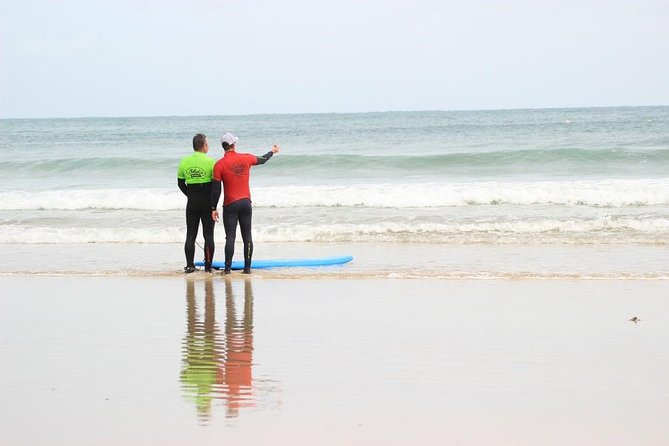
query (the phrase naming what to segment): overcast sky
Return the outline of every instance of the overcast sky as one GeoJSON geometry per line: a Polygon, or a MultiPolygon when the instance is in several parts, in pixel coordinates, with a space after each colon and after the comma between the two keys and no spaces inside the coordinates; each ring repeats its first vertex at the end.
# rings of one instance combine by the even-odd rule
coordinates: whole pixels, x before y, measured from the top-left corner
{"type": "Polygon", "coordinates": [[[669,105],[669,0],[630,1],[547,0],[323,0],[105,0],[0,0],[0,118],[25,117],[128,116],[477,109],[636,105],[669,105]]]}

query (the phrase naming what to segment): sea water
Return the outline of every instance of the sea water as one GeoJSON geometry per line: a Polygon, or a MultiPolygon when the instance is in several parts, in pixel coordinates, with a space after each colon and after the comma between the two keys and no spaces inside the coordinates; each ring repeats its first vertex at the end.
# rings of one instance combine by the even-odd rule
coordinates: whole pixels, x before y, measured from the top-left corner
{"type": "MultiPolygon", "coordinates": [[[[258,244],[273,242],[289,253],[291,245],[340,243],[349,246],[372,246],[384,250],[429,250],[428,260],[436,264],[442,254],[452,260],[438,266],[447,276],[459,262],[452,256],[491,256],[522,257],[524,252],[555,252],[573,247],[572,253],[584,248],[621,265],[616,274],[649,271],[652,277],[669,277],[666,249],[669,242],[669,107],[624,107],[616,108],[473,111],[384,112],[380,113],[0,120],[0,246],[110,243],[129,250],[148,244],[166,245],[183,243],[185,198],[177,188],[176,171],[180,158],[192,153],[191,136],[199,132],[209,136],[211,158],[223,156],[218,137],[225,131],[239,136],[238,151],[263,155],[276,143],[282,151],[266,164],[252,169],[251,185],[254,208],[254,241],[258,244]]],[[[223,232],[217,228],[217,243],[223,240],[223,232]]]]}

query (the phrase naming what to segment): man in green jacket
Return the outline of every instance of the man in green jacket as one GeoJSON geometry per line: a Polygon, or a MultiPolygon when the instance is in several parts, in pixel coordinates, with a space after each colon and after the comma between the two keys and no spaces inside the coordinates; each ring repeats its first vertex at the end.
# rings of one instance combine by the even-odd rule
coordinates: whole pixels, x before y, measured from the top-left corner
{"type": "Polygon", "coordinates": [[[186,216],[187,232],[184,249],[186,260],[185,274],[195,272],[194,260],[195,250],[195,244],[200,222],[202,223],[203,234],[205,243],[204,251],[205,257],[205,272],[211,272],[211,264],[214,253],[214,222],[212,218],[210,206],[213,168],[215,161],[206,155],[209,149],[207,138],[204,134],[196,134],[193,138],[193,154],[182,159],[179,165],[177,175],[179,189],[187,196],[186,216]]]}

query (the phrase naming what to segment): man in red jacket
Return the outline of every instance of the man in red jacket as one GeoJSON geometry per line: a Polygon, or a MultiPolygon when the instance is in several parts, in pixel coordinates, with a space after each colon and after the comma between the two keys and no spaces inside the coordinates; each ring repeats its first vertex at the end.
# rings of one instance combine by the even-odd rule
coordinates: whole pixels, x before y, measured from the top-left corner
{"type": "Polygon", "coordinates": [[[262,156],[236,152],[237,137],[230,133],[224,133],[221,138],[222,147],[225,151],[224,156],[214,164],[211,198],[212,217],[216,222],[220,221],[217,207],[221,192],[221,182],[224,190],[223,215],[223,222],[226,234],[224,274],[229,274],[233,257],[237,226],[239,222],[244,246],[244,273],[250,274],[253,245],[251,232],[252,212],[250,189],[249,184],[250,168],[255,165],[263,164],[281,149],[275,144],[270,151],[262,156]]]}

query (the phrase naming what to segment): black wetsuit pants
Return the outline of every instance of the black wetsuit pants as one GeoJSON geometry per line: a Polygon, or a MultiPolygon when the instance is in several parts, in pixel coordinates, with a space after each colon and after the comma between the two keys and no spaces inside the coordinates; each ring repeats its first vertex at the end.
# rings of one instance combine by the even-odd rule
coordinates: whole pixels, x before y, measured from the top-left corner
{"type": "Polygon", "coordinates": [[[194,267],[195,244],[200,222],[202,223],[202,227],[204,240],[204,252],[205,268],[210,268],[214,253],[214,222],[211,216],[211,208],[210,204],[211,196],[211,183],[188,185],[188,199],[186,209],[186,214],[187,234],[184,249],[187,263],[187,267],[194,267]]]}
{"type": "Polygon", "coordinates": [[[244,262],[245,268],[250,268],[253,250],[253,245],[251,232],[252,220],[252,207],[250,199],[241,199],[223,207],[223,221],[226,235],[225,254],[225,269],[230,268],[234,252],[237,225],[239,222],[244,248],[244,262]]]}

